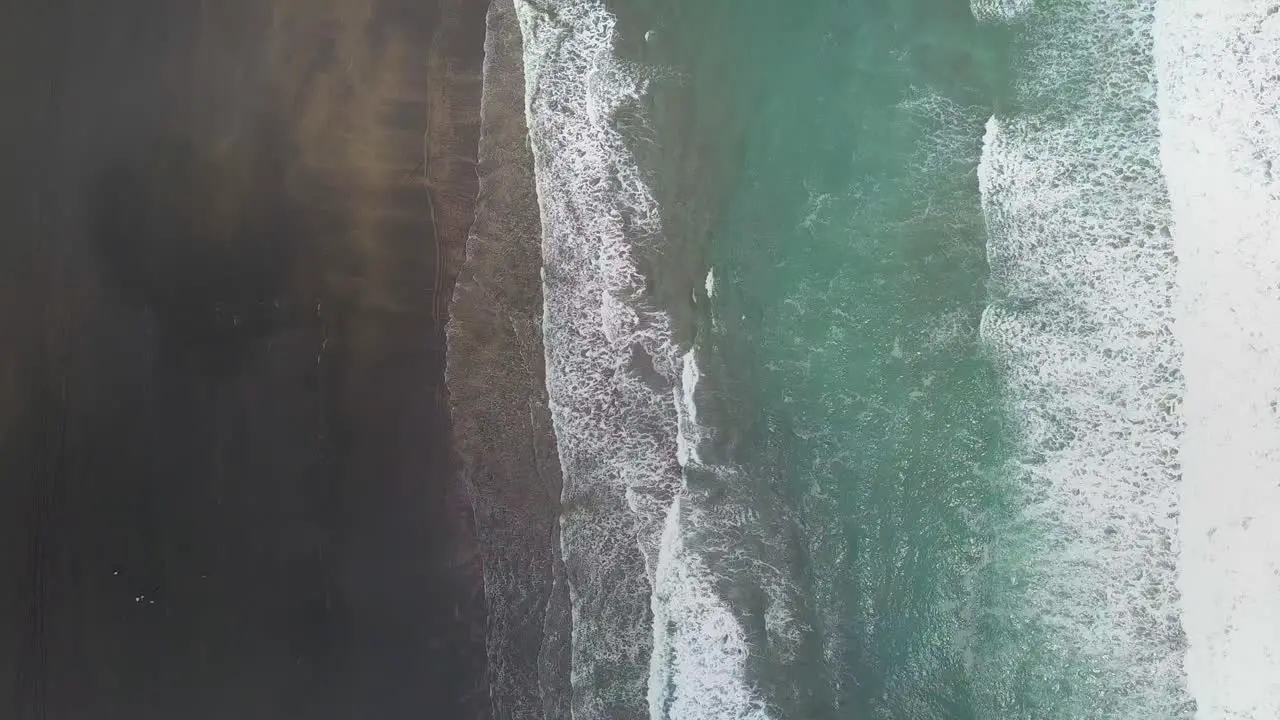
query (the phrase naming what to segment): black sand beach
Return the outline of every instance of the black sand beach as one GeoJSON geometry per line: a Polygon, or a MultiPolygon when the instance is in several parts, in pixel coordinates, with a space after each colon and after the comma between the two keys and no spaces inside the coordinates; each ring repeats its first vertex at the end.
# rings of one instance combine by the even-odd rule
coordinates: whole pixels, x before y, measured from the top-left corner
{"type": "Polygon", "coordinates": [[[453,457],[444,380],[444,314],[472,216],[485,2],[392,0],[23,0],[0,7],[0,140],[0,535],[0,718],[172,720],[488,717],[481,567],[453,457]]]}

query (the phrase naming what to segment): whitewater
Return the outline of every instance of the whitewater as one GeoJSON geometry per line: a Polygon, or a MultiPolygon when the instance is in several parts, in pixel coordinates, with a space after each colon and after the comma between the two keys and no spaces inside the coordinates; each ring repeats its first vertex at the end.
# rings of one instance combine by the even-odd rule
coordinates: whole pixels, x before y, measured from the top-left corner
{"type": "MultiPolygon", "coordinates": [[[[1006,476],[1023,505],[994,560],[1022,592],[1008,596],[1020,633],[1040,635],[1062,654],[1040,679],[1026,678],[1013,686],[1034,687],[1046,717],[1248,720],[1280,717],[1280,530],[1280,466],[1280,335],[1273,321],[1280,307],[1280,189],[1271,168],[1280,150],[1280,6],[1248,1],[1111,0],[1088,3],[1000,3],[975,1],[975,13],[987,19],[1024,21],[1018,110],[991,117],[979,173],[990,233],[988,250],[997,298],[984,317],[983,335],[1002,369],[1019,447],[1006,476]]],[[[990,716],[1010,717],[1009,708],[992,699],[990,716]]]]}
{"type": "MultiPolygon", "coordinates": [[[[797,615],[801,592],[791,578],[785,516],[758,501],[756,480],[730,462],[732,451],[701,409],[707,394],[694,341],[677,342],[676,315],[647,289],[670,245],[653,192],[628,143],[648,138],[645,102],[653,72],[615,58],[616,21],[602,3],[566,0],[550,3],[516,2],[524,46],[526,109],[542,218],[544,318],[548,394],[563,473],[561,548],[568,576],[572,623],[570,683],[573,718],[781,718],[806,695],[780,678],[779,667],[803,661],[805,638],[813,632],[797,615]],[[764,609],[759,619],[732,601],[743,592],[760,592],[764,609]]],[[[696,341],[705,356],[716,352],[706,337],[696,341]]]]}
{"type": "Polygon", "coordinates": [[[1181,350],[1172,330],[1176,259],[1169,229],[1169,207],[1158,162],[1158,136],[1150,53],[1153,1],[1106,0],[1092,3],[1056,3],[1030,13],[1016,53],[1015,110],[993,116],[987,126],[979,177],[989,234],[988,247],[994,298],[983,319],[982,334],[1002,373],[1015,447],[1005,473],[1018,511],[997,542],[990,561],[1008,589],[992,600],[1010,618],[1012,645],[989,645],[983,662],[992,686],[1012,686],[1028,694],[1031,706],[1011,706],[996,692],[987,701],[985,717],[1073,717],[1166,720],[1189,717],[1194,706],[1184,689],[1182,636],[1177,593],[1181,350]],[[1029,664],[1024,656],[1036,644],[1052,651],[1029,664]]]}
{"type": "Polygon", "coordinates": [[[653,645],[649,620],[650,581],[665,520],[679,486],[680,470],[674,452],[677,418],[670,394],[681,367],[666,314],[647,306],[635,246],[664,240],[655,202],[612,122],[620,107],[641,97],[644,79],[612,58],[613,20],[599,3],[563,2],[544,7],[517,1],[516,8],[524,44],[526,109],[542,223],[544,318],[547,388],[563,475],[561,549],[567,572],[571,608],[570,677],[574,718],[646,718],[647,670],[653,645]]]}
{"type": "Polygon", "coordinates": [[[1188,637],[1186,669],[1200,720],[1260,720],[1280,717],[1280,323],[1280,47],[1280,3],[1237,0],[1163,0],[1157,5],[1155,42],[1162,163],[1172,205],[1172,236],[1179,263],[1175,329],[1183,347],[1185,431],[1181,448],[1182,483],[1180,509],[1182,623],[1188,637]]]}

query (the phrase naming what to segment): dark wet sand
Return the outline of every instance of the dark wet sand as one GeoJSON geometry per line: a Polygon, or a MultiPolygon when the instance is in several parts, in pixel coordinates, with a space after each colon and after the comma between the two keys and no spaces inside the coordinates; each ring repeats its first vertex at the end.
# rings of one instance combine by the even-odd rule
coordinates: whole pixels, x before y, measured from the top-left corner
{"type": "Polygon", "coordinates": [[[17,0],[0,7],[0,340],[0,718],[90,720],[303,720],[485,717],[483,605],[465,505],[453,478],[442,377],[444,309],[471,213],[484,3],[442,0],[17,0]]]}
{"type": "Polygon", "coordinates": [[[480,544],[488,603],[488,678],[494,716],[506,720],[549,720],[569,717],[571,616],[566,574],[560,553],[559,521],[562,473],[548,404],[542,332],[542,233],[532,154],[524,112],[525,84],[521,33],[512,0],[493,0],[489,8],[478,173],[479,187],[467,249],[450,308],[447,372],[455,439],[462,475],[473,492],[475,532],[480,544]]]}

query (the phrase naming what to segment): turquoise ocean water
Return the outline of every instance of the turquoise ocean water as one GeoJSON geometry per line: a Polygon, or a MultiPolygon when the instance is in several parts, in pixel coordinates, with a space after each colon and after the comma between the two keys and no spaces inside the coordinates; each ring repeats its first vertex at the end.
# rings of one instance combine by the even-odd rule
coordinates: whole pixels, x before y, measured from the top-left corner
{"type": "Polygon", "coordinates": [[[983,556],[1003,499],[991,480],[1000,462],[1002,415],[997,379],[979,344],[978,327],[987,299],[986,237],[976,172],[984,122],[1009,92],[1003,72],[1008,33],[977,24],[966,2],[764,3],[729,10],[741,24],[730,65],[741,129],[733,153],[738,165],[715,223],[708,260],[715,288],[710,312],[738,371],[770,420],[765,430],[785,480],[788,504],[805,534],[809,589],[816,608],[834,716],[876,718],[977,718],[990,690],[974,680],[982,643],[983,556]]]}
{"type": "Polygon", "coordinates": [[[1160,54],[1155,0],[567,0],[517,3],[524,40],[528,114],[542,215],[548,386],[565,479],[562,545],[573,609],[572,706],[580,718],[1174,719],[1196,714],[1183,663],[1189,645],[1181,617],[1178,559],[1184,392],[1174,221],[1157,75],[1179,65],[1160,54]]]}

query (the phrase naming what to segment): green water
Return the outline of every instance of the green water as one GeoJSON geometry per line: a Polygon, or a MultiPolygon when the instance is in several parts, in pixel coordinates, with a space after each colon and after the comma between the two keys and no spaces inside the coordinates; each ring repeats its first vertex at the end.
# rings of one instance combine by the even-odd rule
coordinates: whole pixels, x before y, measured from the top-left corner
{"type": "Polygon", "coordinates": [[[716,240],[713,264],[723,267],[726,316],[737,310],[765,407],[784,420],[791,476],[811,538],[811,558],[839,711],[850,718],[962,718],[973,714],[975,698],[969,683],[976,576],[982,557],[989,482],[998,437],[996,387],[977,345],[978,320],[985,305],[984,231],[975,175],[983,123],[990,112],[994,40],[975,28],[965,3],[895,3],[811,3],[811,17],[789,42],[776,46],[777,61],[753,58],[776,72],[748,133],[746,171],[716,240]]]}
{"type": "Polygon", "coordinates": [[[1005,37],[975,23],[966,1],[769,1],[648,6],[659,25],[649,51],[684,73],[680,136],[684,175],[702,178],[664,200],[664,211],[683,201],[707,210],[692,226],[716,277],[715,328],[743,378],[743,403],[767,416],[767,444],[782,461],[788,495],[808,539],[810,576],[838,718],[986,718],[985,707],[1019,707],[1018,698],[993,700],[993,687],[975,687],[984,625],[984,553],[1003,501],[991,480],[1001,454],[998,387],[978,344],[978,324],[986,302],[985,236],[976,175],[984,123],[1005,94],[1002,72],[1005,37]]]}

